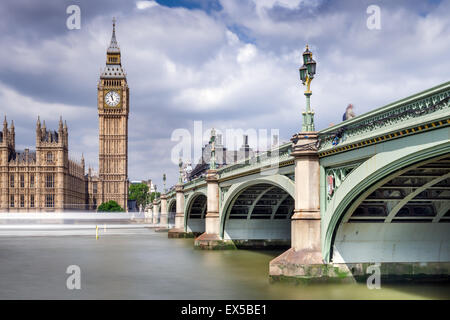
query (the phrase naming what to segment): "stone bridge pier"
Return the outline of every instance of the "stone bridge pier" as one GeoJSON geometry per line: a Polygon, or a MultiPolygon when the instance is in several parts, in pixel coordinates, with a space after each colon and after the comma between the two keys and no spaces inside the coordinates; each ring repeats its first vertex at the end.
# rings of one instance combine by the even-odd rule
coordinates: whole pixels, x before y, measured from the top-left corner
{"type": "Polygon", "coordinates": [[[291,219],[291,248],[270,262],[270,274],[273,276],[291,274],[289,270],[296,274],[299,265],[320,265],[324,263],[321,248],[321,225],[320,202],[320,167],[317,146],[317,132],[301,132],[292,138],[293,146],[293,150],[292,154],[295,159],[295,206],[294,213],[291,219]]]}
{"type": "Polygon", "coordinates": [[[146,218],[146,222],[153,223],[153,209],[152,204],[149,204],[147,208],[147,212],[145,216],[146,218]]]}
{"type": "Polygon", "coordinates": [[[155,199],[153,202],[153,223],[154,225],[158,224],[159,220],[159,214],[160,204],[157,203],[159,202],[155,199]]]}
{"type": "Polygon", "coordinates": [[[162,194],[160,198],[160,212],[159,227],[160,227],[159,231],[166,231],[168,227],[168,213],[167,200],[167,196],[166,194],[162,194]]]}
{"type": "Polygon", "coordinates": [[[168,238],[191,238],[195,236],[191,233],[185,231],[185,213],[184,209],[185,203],[183,185],[180,181],[175,187],[176,197],[176,207],[175,222],[175,226],[168,231],[168,238]]]}
{"type": "Polygon", "coordinates": [[[224,241],[220,234],[219,189],[219,182],[217,170],[211,169],[207,171],[206,179],[207,187],[207,213],[205,219],[205,232],[195,239],[194,245],[199,248],[212,249],[219,249],[228,248],[230,245],[234,247],[232,241],[224,241]]]}

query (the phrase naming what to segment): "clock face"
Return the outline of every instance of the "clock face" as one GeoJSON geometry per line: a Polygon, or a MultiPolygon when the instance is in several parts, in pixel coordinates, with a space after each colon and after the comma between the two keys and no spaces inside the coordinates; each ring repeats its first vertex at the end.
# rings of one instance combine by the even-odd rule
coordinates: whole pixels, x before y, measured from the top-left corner
{"type": "Polygon", "coordinates": [[[120,102],[120,96],[118,92],[114,91],[109,91],[105,96],[105,101],[108,106],[113,107],[117,106],[120,102]]]}

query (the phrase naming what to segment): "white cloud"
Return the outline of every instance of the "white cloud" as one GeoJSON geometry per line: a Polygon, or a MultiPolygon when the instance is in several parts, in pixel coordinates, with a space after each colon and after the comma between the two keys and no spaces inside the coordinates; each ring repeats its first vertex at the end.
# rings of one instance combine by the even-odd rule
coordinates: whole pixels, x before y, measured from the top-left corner
{"type": "Polygon", "coordinates": [[[297,8],[300,4],[301,3],[306,1],[300,0],[253,0],[253,1],[256,6],[257,10],[261,10],[263,8],[272,8],[276,5],[291,9],[293,9],[297,8]]]}
{"type": "MultiPolygon", "coordinates": [[[[203,129],[252,128],[280,129],[281,139],[286,140],[301,127],[301,111],[304,107],[303,89],[299,81],[298,70],[305,43],[309,43],[318,64],[317,75],[312,84],[312,105],[316,112],[316,124],[319,129],[340,121],[345,106],[351,101],[359,114],[448,80],[450,41],[450,23],[446,14],[449,5],[444,3],[425,16],[420,16],[411,7],[382,9],[382,29],[376,32],[367,30],[365,8],[340,7],[304,17],[300,8],[316,6],[319,1],[256,1],[260,9],[251,1],[222,0],[223,11],[208,14],[204,11],[160,6],[153,1],[138,1],[130,12],[119,15],[116,33],[122,52],[122,62],[128,74],[131,101],[129,127],[129,179],[154,178],[159,185],[163,171],[168,174],[168,185],[177,181],[177,165],[170,162],[171,134],[175,128],[186,128],[192,131],[193,120],[203,120],[203,129]]],[[[80,32],[68,32],[58,36],[40,39],[39,45],[21,38],[1,37],[0,45],[8,50],[0,51],[0,72],[17,78],[18,87],[0,85],[0,102],[6,112],[17,120],[30,118],[23,126],[33,127],[37,113],[43,118],[57,119],[61,113],[68,120],[72,152],[85,155],[87,162],[94,165],[97,161],[96,85],[111,33],[110,17],[98,16],[84,23],[80,32]],[[31,75],[38,81],[24,85],[31,75]],[[37,90],[37,86],[43,84],[43,89],[37,90]]],[[[32,144],[34,137],[30,135],[26,143],[22,145],[32,144]]]]}
{"type": "Polygon", "coordinates": [[[247,44],[241,48],[238,53],[237,58],[238,63],[242,63],[241,64],[250,62],[251,61],[254,59],[257,53],[257,49],[255,45],[251,44],[247,44]]]}
{"type": "Polygon", "coordinates": [[[158,3],[156,1],[150,0],[152,1],[137,1],[136,4],[137,9],[142,10],[153,7],[158,6],[158,3]]]}
{"type": "Polygon", "coordinates": [[[32,97],[23,95],[14,90],[13,90],[2,85],[0,85],[0,105],[2,105],[2,111],[12,117],[21,119],[26,118],[36,121],[38,114],[42,120],[56,120],[63,115],[65,119],[69,118],[73,120],[79,120],[90,114],[93,115],[90,109],[83,106],[58,103],[51,103],[38,101],[32,97]]]}

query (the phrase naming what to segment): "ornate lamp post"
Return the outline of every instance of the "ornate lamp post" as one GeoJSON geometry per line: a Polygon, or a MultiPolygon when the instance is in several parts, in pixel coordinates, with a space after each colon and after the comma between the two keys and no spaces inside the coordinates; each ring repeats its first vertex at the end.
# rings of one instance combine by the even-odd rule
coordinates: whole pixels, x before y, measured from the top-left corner
{"type": "Polygon", "coordinates": [[[300,78],[303,85],[306,85],[306,89],[304,93],[306,97],[306,111],[302,112],[303,117],[302,130],[304,132],[310,132],[315,131],[314,122],[314,113],[311,109],[310,104],[310,98],[312,94],[310,88],[311,82],[316,72],[316,62],[312,58],[312,53],[309,49],[308,45],[306,45],[306,48],[303,54],[303,65],[299,68],[300,78]]]}
{"type": "Polygon", "coordinates": [[[216,168],[215,150],[215,140],[216,136],[214,128],[212,128],[211,131],[211,137],[209,142],[211,146],[210,166],[210,170],[215,170],[216,168]]]}
{"type": "Polygon", "coordinates": [[[166,175],[167,174],[163,173],[163,193],[166,194],[166,175]]]}
{"type": "Polygon", "coordinates": [[[160,202],[160,224],[164,229],[167,228],[168,224],[168,220],[167,203],[167,198],[166,191],[167,193],[166,186],[166,175],[164,172],[163,177],[163,193],[160,197],[161,201],[160,202]]]}
{"type": "Polygon", "coordinates": [[[182,169],[183,163],[181,158],[179,158],[179,184],[183,184],[182,171],[182,169]]]}

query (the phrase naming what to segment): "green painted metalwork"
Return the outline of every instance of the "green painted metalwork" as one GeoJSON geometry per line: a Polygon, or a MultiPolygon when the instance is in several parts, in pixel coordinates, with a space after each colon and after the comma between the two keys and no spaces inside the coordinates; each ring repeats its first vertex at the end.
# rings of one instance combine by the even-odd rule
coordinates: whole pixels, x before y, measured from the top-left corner
{"type": "Polygon", "coordinates": [[[176,200],[173,196],[173,198],[169,198],[167,204],[167,209],[170,210],[170,208],[175,204],[176,206],[176,200]]]}
{"type": "MultiPolygon", "coordinates": [[[[371,146],[367,148],[378,148],[378,152],[371,157],[356,168],[349,174],[336,191],[333,197],[326,208],[321,208],[322,226],[322,251],[325,261],[330,262],[333,236],[338,228],[341,217],[345,214],[354,211],[364,198],[384,183],[396,175],[401,175],[401,169],[406,168],[415,163],[441,155],[446,154],[450,152],[450,128],[448,127],[412,136],[403,137],[401,148],[398,140],[389,141],[384,143],[380,146],[371,146]]],[[[321,186],[321,198],[326,197],[324,188],[321,186]]],[[[321,177],[322,181],[326,177],[321,177]]]]}
{"type": "Polygon", "coordinates": [[[232,205],[233,200],[242,192],[247,188],[254,185],[265,183],[277,186],[285,191],[295,199],[295,186],[294,182],[285,176],[281,175],[274,175],[245,181],[238,183],[233,184],[225,195],[224,199],[220,206],[220,237],[223,238],[224,234],[226,218],[232,205]]]}
{"type": "Polygon", "coordinates": [[[211,170],[215,170],[216,168],[215,147],[215,142],[216,136],[214,128],[212,128],[211,133],[211,137],[209,143],[211,146],[210,164],[210,168],[211,170]]]}
{"type": "Polygon", "coordinates": [[[163,192],[165,195],[167,191],[166,186],[166,175],[164,172],[163,177],[163,192]]]}
{"type": "Polygon", "coordinates": [[[443,84],[414,95],[385,106],[326,129],[320,131],[319,136],[320,144],[319,153],[321,153],[335,149],[337,147],[345,147],[360,143],[364,141],[381,137],[398,131],[413,128],[431,122],[445,121],[446,125],[450,110],[450,81],[443,84]],[[337,136],[340,136],[338,145],[334,147],[333,142],[337,136]]]}
{"type": "Polygon", "coordinates": [[[182,174],[182,167],[183,163],[181,157],[179,160],[179,184],[182,184],[183,183],[182,174]]]}
{"type": "Polygon", "coordinates": [[[303,85],[306,85],[306,91],[304,92],[306,99],[306,110],[302,114],[303,118],[302,125],[302,132],[310,132],[315,131],[314,120],[314,113],[311,109],[310,104],[310,98],[312,94],[310,87],[312,81],[316,72],[316,63],[312,57],[312,53],[309,49],[308,45],[306,45],[306,49],[303,53],[303,65],[299,68],[300,76],[303,85]]]}
{"type": "Polygon", "coordinates": [[[189,217],[189,212],[193,202],[198,196],[202,195],[206,197],[207,197],[207,195],[206,190],[198,190],[200,191],[195,191],[190,193],[185,197],[184,216],[184,230],[187,230],[188,221],[189,217]]]}
{"type": "Polygon", "coordinates": [[[327,168],[325,171],[327,182],[326,181],[327,192],[326,197],[329,203],[332,198],[334,194],[348,175],[361,163],[353,163],[355,164],[346,165],[339,167],[335,167],[327,168]],[[329,181],[329,177],[331,177],[333,181],[329,181]]]}
{"type": "Polygon", "coordinates": [[[396,171],[418,161],[449,152],[450,136],[450,105],[449,101],[450,93],[450,81],[443,84],[347,121],[333,127],[320,131],[319,135],[321,142],[318,152],[323,154],[320,160],[320,188],[322,227],[322,252],[326,261],[330,262],[333,236],[339,226],[339,222],[343,215],[358,207],[362,195],[372,191],[385,179],[390,179],[396,171]],[[334,178],[334,189],[331,195],[327,178],[328,174],[334,178]],[[337,132],[341,135],[338,146],[332,146],[337,132]],[[388,140],[375,138],[391,135],[394,139],[388,140]],[[340,153],[329,153],[336,148],[345,149],[340,153]],[[368,140],[375,143],[359,144],[368,140]],[[421,128],[414,131],[410,128],[421,128]],[[399,135],[393,133],[401,131],[399,135]]]}
{"type": "Polygon", "coordinates": [[[219,181],[227,178],[254,170],[258,170],[260,172],[275,170],[279,168],[279,164],[294,159],[291,155],[292,149],[292,143],[289,142],[267,152],[259,154],[258,156],[249,159],[245,159],[230,165],[218,169],[219,181]]]}

